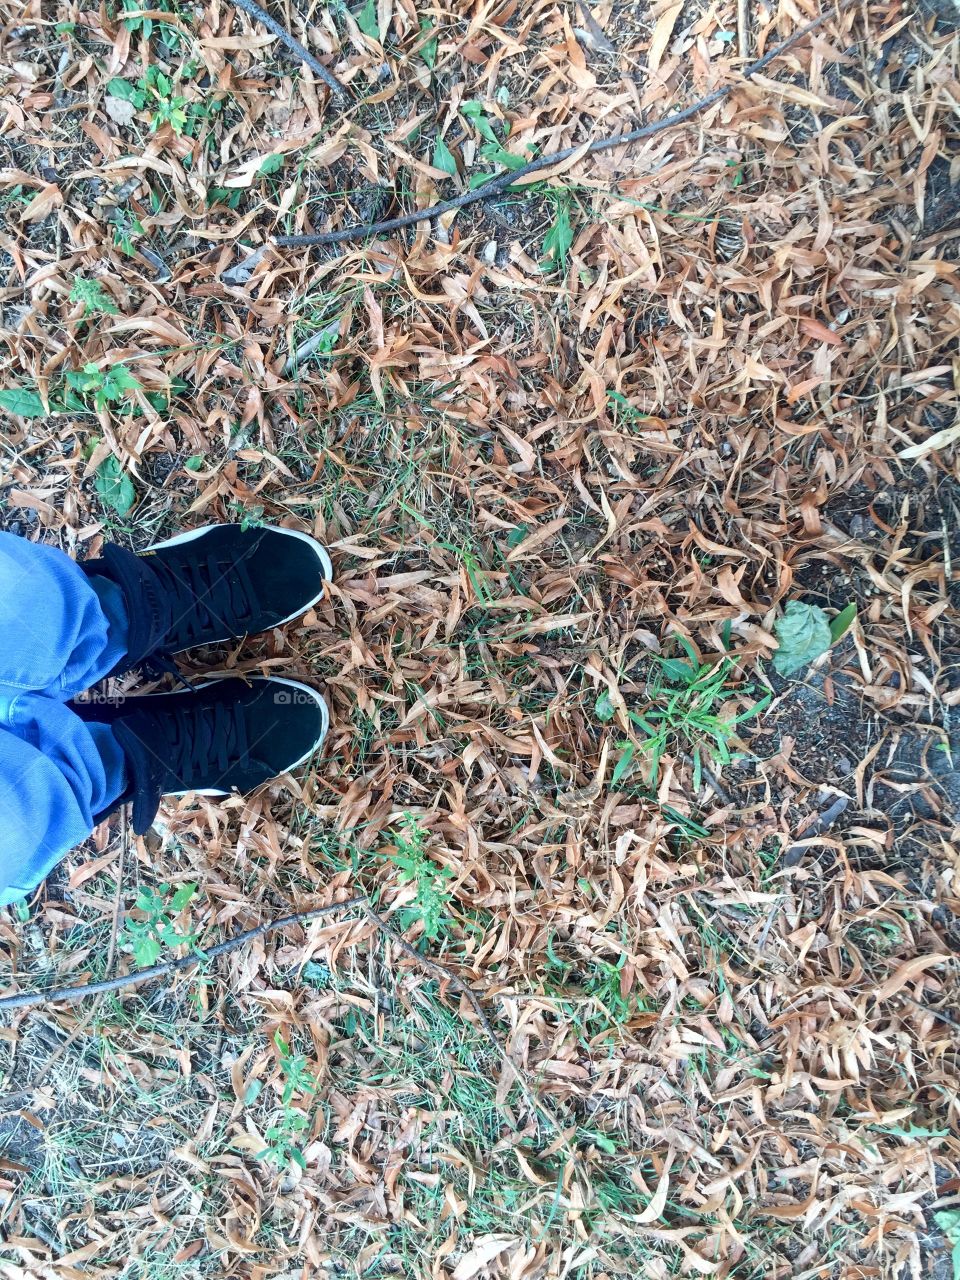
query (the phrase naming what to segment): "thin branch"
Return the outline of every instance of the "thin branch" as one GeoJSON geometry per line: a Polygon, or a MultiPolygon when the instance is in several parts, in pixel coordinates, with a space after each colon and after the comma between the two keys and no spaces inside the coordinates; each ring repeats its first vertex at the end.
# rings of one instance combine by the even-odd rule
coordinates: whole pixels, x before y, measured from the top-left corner
{"type": "Polygon", "coordinates": [[[344,901],[282,917],[235,935],[218,944],[182,957],[144,968],[111,979],[79,986],[59,988],[47,991],[36,991],[0,998],[0,1011],[28,1008],[81,999],[126,988],[193,967],[234,951],[249,942],[284,928],[367,905],[367,898],[361,895],[344,901]]]}
{"type": "Polygon", "coordinates": [[[127,805],[122,803],[119,816],[120,846],[116,889],[114,898],[112,922],[105,970],[109,978],[112,973],[114,964],[121,912],[123,884],[129,840],[127,817],[127,805]]]}
{"type": "Polygon", "coordinates": [[[900,996],[914,1006],[953,1028],[960,1030],[960,1020],[940,1009],[917,1000],[902,992],[901,991],[900,996]]]}
{"type": "Polygon", "coordinates": [[[306,47],[281,25],[254,0],[232,0],[235,6],[241,9],[249,16],[264,26],[293,52],[326,84],[337,97],[345,99],[349,96],[345,87],[306,47]]]}
{"type": "MultiPolygon", "coordinates": [[[[361,908],[379,931],[386,935],[421,967],[447,983],[468,1001],[486,1037],[502,1062],[509,1068],[533,1113],[542,1116],[557,1131],[560,1127],[550,1112],[531,1090],[521,1071],[501,1044],[477,994],[469,984],[440,962],[419,952],[371,907],[366,895],[358,895],[348,900],[282,917],[235,935],[220,943],[185,956],[110,979],[78,986],[31,992],[0,998],[0,1011],[29,1008],[82,999],[131,987],[202,964],[234,951],[249,942],[295,924],[299,925],[329,915],[361,908]]],[[[48,1067],[79,1033],[79,1027],[54,1056],[48,1067]]]]}
{"type": "Polygon", "coordinates": [[[809,846],[808,842],[830,830],[837,819],[849,806],[850,802],[848,797],[841,795],[835,799],[831,805],[814,819],[800,834],[800,841],[787,849],[783,858],[784,867],[791,868],[797,866],[809,846]]]}
{"type": "MultiPolygon", "coordinates": [[[[329,232],[275,237],[272,243],[278,247],[292,248],[335,244],[392,232],[490,198],[501,193],[525,177],[553,166],[578,154],[586,156],[643,140],[686,122],[727,97],[743,84],[739,80],[715,90],[690,105],[659,120],[625,133],[595,140],[586,148],[581,144],[543,155],[518,169],[509,171],[474,189],[431,207],[379,222],[359,224],[329,232]]],[[[760,72],[818,27],[844,10],[853,0],[843,0],[808,23],[743,70],[743,78],[748,79],[760,72]]]]}
{"type": "Polygon", "coordinates": [[[749,0],[737,0],[737,14],[738,48],[739,53],[742,58],[750,57],[750,17],[749,0]]]}
{"type": "MultiPolygon", "coordinates": [[[[732,807],[735,803],[733,797],[713,771],[701,762],[701,773],[703,781],[709,787],[724,806],[732,807]]],[[[687,754],[683,754],[682,758],[687,765],[693,768],[695,763],[692,757],[687,754]]]]}

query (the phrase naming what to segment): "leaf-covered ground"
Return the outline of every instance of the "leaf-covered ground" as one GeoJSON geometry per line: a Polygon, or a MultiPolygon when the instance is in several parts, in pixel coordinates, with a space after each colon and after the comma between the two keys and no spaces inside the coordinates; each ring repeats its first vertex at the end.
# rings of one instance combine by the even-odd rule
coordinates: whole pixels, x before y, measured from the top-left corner
{"type": "Polygon", "coordinates": [[[342,102],[263,28],[228,3],[0,4],[0,409],[0,522],[84,557],[111,538],[140,549],[161,535],[215,520],[268,521],[314,532],[333,548],[337,585],[303,623],[219,652],[190,654],[184,669],[285,672],[326,689],[334,728],[317,767],[251,797],[169,803],[145,840],[103,827],[21,908],[0,913],[4,992],[93,981],[287,914],[365,894],[426,965],[356,907],[262,938],[185,978],[6,1016],[0,1035],[0,1276],[150,1280],[324,1276],[536,1277],[947,1278],[960,1229],[958,1074],[960,558],[957,404],[957,47],[951,11],[881,2],[848,7],[746,84],[737,72],[817,13],[815,5],[448,0],[293,3],[272,10],[347,87],[342,102]],[[273,248],[271,237],[377,220],[432,204],[526,159],[653,120],[727,82],[735,91],[686,126],[575,163],[493,200],[396,235],[313,250],[273,248]],[[797,652],[856,617],[813,666],[773,661],[790,601],[810,606],[797,652]]]}

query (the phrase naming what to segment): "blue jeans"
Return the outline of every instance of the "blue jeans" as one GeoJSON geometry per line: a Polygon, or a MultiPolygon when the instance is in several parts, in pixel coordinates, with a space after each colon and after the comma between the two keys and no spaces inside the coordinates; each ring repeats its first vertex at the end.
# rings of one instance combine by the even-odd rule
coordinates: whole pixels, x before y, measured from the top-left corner
{"type": "Polygon", "coordinates": [[[126,652],[127,618],[119,588],[106,578],[88,576],[62,551],[0,531],[0,907],[23,897],[36,887],[69,850],[92,832],[94,815],[111,807],[123,793],[126,784],[124,756],[109,726],[82,721],[65,703],[111,672],[126,652]]]}

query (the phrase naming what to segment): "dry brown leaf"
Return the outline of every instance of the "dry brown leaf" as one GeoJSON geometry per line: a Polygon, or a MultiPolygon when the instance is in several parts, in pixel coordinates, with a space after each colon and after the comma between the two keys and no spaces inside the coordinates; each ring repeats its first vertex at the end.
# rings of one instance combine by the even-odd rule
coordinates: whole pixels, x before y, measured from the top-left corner
{"type": "Polygon", "coordinates": [[[664,53],[672,35],[677,20],[683,7],[682,3],[672,3],[663,11],[657,19],[651,39],[647,57],[647,68],[650,75],[654,75],[659,68],[664,53]]]}
{"type": "Polygon", "coordinates": [[[876,1002],[882,1002],[898,992],[905,986],[914,981],[931,968],[937,967],[948,962],[950,958],[948,954],[937,953],[929,955],[916,956],[900,965],[879,987],[875,993],[876,1002]]]}

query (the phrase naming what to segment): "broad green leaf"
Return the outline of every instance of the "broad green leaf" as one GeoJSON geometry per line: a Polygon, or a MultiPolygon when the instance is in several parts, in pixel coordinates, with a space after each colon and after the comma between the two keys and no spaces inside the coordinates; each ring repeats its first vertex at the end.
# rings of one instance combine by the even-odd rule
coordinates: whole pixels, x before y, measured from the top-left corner
{"type": "Polygon", "coordinates": [[[107,94],[112,97],[132,103],[138,109],[142,109],[145,103],[145,97],[143,91],[129,82],[121,78],[112,78],[107,85],[107,94]]]}
{"type": "Polygon", "coordinates": [[[103,502],[114,509],[121,516],[127,515],[136,502],[136,490],[130,478],[124,470],[117,458],[111,455],[98,467],[95,478],[95,486],[98,494],[103,502]]]}
{"type": "Polygon", "coordinates": [[[599,1149],[610,1155],[616,1155],[617,1151],[617,1146],[610,1138],[603,1134],[595,1133],[592,1135],[595,1144],[599,1149]]]}
{"type": "Polygon", "coordinates": [[[473,122],[477,130],[486,141],[497,144],[499,140],[487,116],[486,110],[481,102],[476,100],[470,100],[461,103],[460,112],[473,122]]]}
{"type": "Polygon", "coordinates": [[[604,689],[598,697],[596,701],[594,710],[597,717],[600,721],[606,723],[613,719],[616,712],[609,691],[604,689]]]}
{"type": "Polygon", "coordinates": [[[780,646],[773,658],[773,664],[779,674],[786,676],[804,668],[827,651],[831,644],[831,633],[829,621],[822,607],[792,600],[787,603],[783,616],[774,623],[774,632],[780,646]]]}
{"type": "Polygon", "coordinates": [[[376,0],[366,0],[364,7],[356,17],[357,25],[364,34],[373,39],[379,41],[379,29],[376,0]]]}
{"type": "Polygon", "coordinates": [[[835,644],[842,637],[852,624],[857,614],[857,606],[856,602],[851,602],[838,614],[830,622],[831,641],[835,644]]]}
{"type": "Polygon", "coordinates": [[[910,1123],[906,1125],[879,1125],[871,1127],[883,1130],[894,1135],[908,1139],[941,1138],[950,1136],[950,1129],[934,1129],[910,1123]]]}
{"type": "Polygon", "coordinates": [[[39,393],[35,390],[24,388],[11,388],[0,391],[0,408],[10,413],[29,418],[45,416],[46,411],[39,393]]]}
{"type": "Polygon", "coordinates": [[[544,240],[544,256],[554,266],[565,269],[574,237],[574,232],[570,217],[569,204],[564,201],[557,203],[555,221],[544,240]]]}
{"type": "Polygon", "coordinates": [[[111,368],[107,376],[107,381],[111,388],[115,388],[119,392],[142,390],[142,385],[137,378],[128,371],[121,363],[111,368]]]}
{"type": "MultiPolygon", "coordinates": [[[[436,64],[438,48],[438,37],[434,35],[425,42],[419,51],[419,55],[427,66],[432,70],[436,64]]],[[[431,23],[425,19],[420,20],[420,35],[422,36],[433,29],[431,23]]]]}
{"type": "Polygon", "coordinates": [[[614,769],[610,782],[611,789],[615,789],[628,772],[633,762],[635,751],[633,743],[626,742],[621,744],[622,753],[614,769]]]}
{"type": "Polygon", "coordinates": [[[186,883],[179,887],[173,896],[170,906],[171,911],[178,912],[184,908],[193,898],[198,890],[196,884],[186,883]]]}
{"type": "Polygon", "coordinates": [[[194,455],[184,461],[184,465],[186,469],[192,472],[197,472],[203,470],[204,460],[203,455],[194,455]]]}
{"type": "Polygon", "coordinates": [[[284,158],[283,154],[274,153],[265,157],[261,163],[258,171],[258,175],[265,176],[269,176],[282,170],[284,163],[284,158]]]}
{"type": "Polygon", "coordinates": [[[134,955],[138,965],[142,967],[149,967],[156,963],[161,953],[162,947],[160,941],[151,935],[142,935],[135,939],[133,945],[134,955]]]}
{"type": "Polygon", "coordinates": [[[453,155],[442,138],[438,138],[435,145],[432,158],[433,166],[452,176],[456,176],[458,172],[456,161],[453,155]]]}
{"type": "Polygon", "coordinates": [[[525,158],[508,151],[498,143],[494,144],[489,143],[480,149],[480,158],[488,162],[498,164],[508,169],[515,170],[523,168],[529,162],[525,158]]]}
{"type": "Polygon", "coordinates": [[[680,659],[660,659],[660,667],[669,680],[686,684],[690,682],[696,673],[694,668],[687,661],[680,659]]]}

